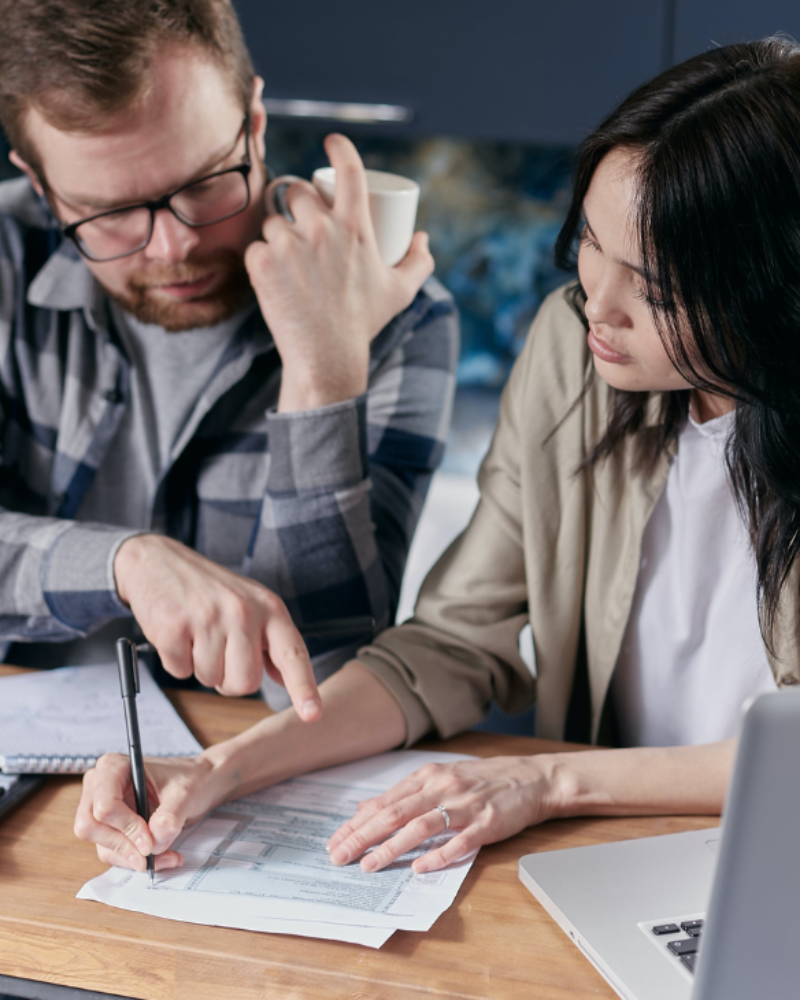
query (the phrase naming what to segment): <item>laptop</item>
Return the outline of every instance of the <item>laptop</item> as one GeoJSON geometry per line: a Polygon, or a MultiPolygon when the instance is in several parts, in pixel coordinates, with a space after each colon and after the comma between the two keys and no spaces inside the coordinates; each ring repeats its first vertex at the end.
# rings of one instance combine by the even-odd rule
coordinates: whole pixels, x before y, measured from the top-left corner
{"type": "Polygon", "coordinates": [[[632,1000],[796,1000],[800,995],[800,691],[778,691],[755,698],[746,710],[722,827],[530,855],[519,860],[519,878],[623,999],[632,1000]]]}

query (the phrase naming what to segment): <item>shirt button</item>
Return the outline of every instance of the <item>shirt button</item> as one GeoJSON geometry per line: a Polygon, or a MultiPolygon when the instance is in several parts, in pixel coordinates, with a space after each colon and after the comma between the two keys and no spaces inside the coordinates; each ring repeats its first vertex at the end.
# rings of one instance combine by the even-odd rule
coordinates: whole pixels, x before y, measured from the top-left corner
{"type": "Polygon", "coordinates": [[[116,405],[122,401],[123,397],[121,392],[117,389],[108,389],[103,394],[103,398],[110,403],[116,405]]]}

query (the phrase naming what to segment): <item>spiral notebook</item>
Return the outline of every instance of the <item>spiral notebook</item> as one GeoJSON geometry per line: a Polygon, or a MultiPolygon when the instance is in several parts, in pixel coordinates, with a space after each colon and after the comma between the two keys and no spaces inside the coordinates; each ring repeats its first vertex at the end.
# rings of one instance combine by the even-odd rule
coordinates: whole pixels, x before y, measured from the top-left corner
{"type": "MultiPolygon", "coordinates": [[[[124,712],[116,663],[69,667],[0,677],[0,772],[24,774],[82,773],[94,766],[98,757],[107,752],[128,753],[124,712]]],[[[192,756],[202,749],[144,666],[140,664],[140,692],[137,705],[143,752],[150,756],[192,756]]]]}

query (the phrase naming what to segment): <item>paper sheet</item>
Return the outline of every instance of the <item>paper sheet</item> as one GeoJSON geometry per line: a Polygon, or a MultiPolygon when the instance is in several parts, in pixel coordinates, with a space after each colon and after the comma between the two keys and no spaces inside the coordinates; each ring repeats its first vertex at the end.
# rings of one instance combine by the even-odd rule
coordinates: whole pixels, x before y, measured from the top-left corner
{"type": "Polygon", "coordinates": [[[416,876],[411,872],[410,862],[452,833],[435,837],[382,872],[365,874],[357,863],[341,868],[331,865],[324,847],[329,837],[355,811],[358,801],[377,795],[425,763],[466,759],[458,755],[413,751],[396,751],[294,779],[220,807],[183,833],[176,846],[186,861],[181,870],[157,875],[152,889],[147,875],[112,869],[83,887],[78,897],[167,918],[197,923],[337,939],[378,947],[397,929],[426,931],[454,899],[474,859],[474,854],[443,871],[416,876]]]}
{"type": "MultiPolygon", "coordinates": [[[[51,770],[86,770],[97,757],[107,752],[129,753],[117,665],[109,664],[69,667],[0,677],[0,769],[13,770],[13,759],[23,757],[53,757],[51,770]]],[[[140,664],[140,694],[137,701],[143,752],[152,756],[189,756],[203,750],[154,681],[145,666],[140,664]]]]}
{"type": "MultiPolygon", "coordinates": [[[[150,906],[152,891],[149,887],[149,876],[114,867],[85,885],[77,894],[77,898],[92,900],[120,908],[184,922],[214,926],[226,926],[253,931],[336,940],[379,948],[394,934],[394,928],[374,928],[341,924],[329,924],[319,921],[308,921],[262,918],[241,913],[231,915],[214,900],[198,899],[197,894],[188,900],[170,898],[161,900],[159,906],[150,906]]],[[[156,877],[161,882],[162,875],[156,877]]]]}

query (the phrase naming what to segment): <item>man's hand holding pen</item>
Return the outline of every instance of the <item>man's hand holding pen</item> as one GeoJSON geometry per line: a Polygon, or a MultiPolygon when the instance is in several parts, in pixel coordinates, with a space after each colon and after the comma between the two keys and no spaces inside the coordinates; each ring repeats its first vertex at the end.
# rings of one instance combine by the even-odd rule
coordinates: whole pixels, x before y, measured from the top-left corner
{"type": "Polygon", "coordinates": [[[282,600],[264,586],[215,563],[174,540],[153,533],[128,538],[117,552],[114,568],[119,596],[131,609],[148,640],[157,649],[165,669],[178,679],[195,675],[201,683],[226,695],[240,696],[258,691],[265,670],[273,679],[284,685],[301,720],[312,722],[321,715],[321,704],[308,651],[282,600]]]}

